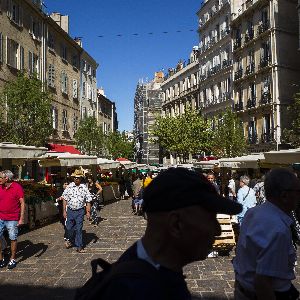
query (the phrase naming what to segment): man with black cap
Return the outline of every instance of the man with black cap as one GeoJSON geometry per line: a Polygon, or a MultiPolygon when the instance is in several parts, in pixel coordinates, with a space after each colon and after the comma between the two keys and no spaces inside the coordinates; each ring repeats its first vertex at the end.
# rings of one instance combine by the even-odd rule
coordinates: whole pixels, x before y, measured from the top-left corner
{"type": "Polygon", "coordinates": [[[221,231],[220,226],[216,218],[216,213],[237,214],[242,210],[241,205],[218,195],[214,187],[204,176],[200,176],[196,172],[182,168],[171,168],[156,177],[144,191],[144,204],[143,209],[147,223],[146,230],[144,236],[123,253],[117,262],[116,266],[135,261],[144,261],[143,271],[136,272],[137,276],[133,276],[134,263],[126,270],[111,280],[101,292],[101,299],[126,299],[163,300],[170,299],[186,300],[191,299],[191,295],[187,288],[183,273],[183,267],[192,262],[206,259],[207,255],[211,250],[212,245],[216,236],[220,235],[221,231]]]}

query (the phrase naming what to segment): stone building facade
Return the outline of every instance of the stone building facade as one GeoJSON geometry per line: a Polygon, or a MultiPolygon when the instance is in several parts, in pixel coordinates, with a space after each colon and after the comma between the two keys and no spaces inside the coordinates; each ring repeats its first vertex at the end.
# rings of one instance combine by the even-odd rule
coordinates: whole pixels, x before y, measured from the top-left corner
{"type": "Polygon", "coordinates": [[[243,121],[245,134],[251,146],[249,151],[254,152],[266,151],[280,148],[283,129],[289,126],[290,122],[287,115],[287,105],[291,103],[294,93],[299,89],[300,67],[300,54],[298,50],[298,24],[290,20],[297,20],[296,0],[287,1],[283,0],[274,1],[264,0],[248,0],[244,2],[232,0],[231,4],[232,18],[231,24],[232,30],[233,54],[234,65],[233,70],[233,87],[234,109],[239,115],[243,121]]]}
{"type": "Polygon", "coordinates": [[[77,42],[72,39],[68,33],[69,28],[68,17],[56,13],[49,16],[43,12],[41,1],[37,0],[8,0],[0,2],[0,92],[6,83],[15,79],[18,72],[23,70],[30,74],[36,73],[38,77],[47,87],[53,96],[52,110],[53,128],[53,133],[48,142],[71,144],[74,143],[73,137],[78,127],[80,116],[81,100],[82,80],[81,64],[82,58],[88,57],[92,63],[93,69],[90,76],[88,76],[96,96],[96,74],[97,64],[84,50],[77,42]]]}
{"type": "Polygon", "coordinates": [[[214,116],[228,108],[232,107],[231,89],[232,83],[232,53],[230,31],[230,26],[231,10],[229,0],[206,0],[197,13],[199,21],[199,46],[200,92],[199,98],[202,114],[207,117],[214,116]]]}
{"type": "Polygon", "coordinates": [[[162,114],[165,116],[174,116],[183,114],[186,108],[189,107],[192,109],[199,109],[199,102],[198,98],[199,90],[199,75],[198,52],[198,47],[194,47],[191,53],[187,64],[181,61],[177,64],[176,69],[170,68],[168,72],[168,76],[164,78],[164,80],[161,85],[162,97],[162,114]]]}
{"type": "Polygon", "coordinates": [[[145,83],[139,82],[136,89],[134,101],[134,126],[135,156],[135,161],[139,163],[154,164],[160,163],[160,152],[159,145],[151,142],[151,139],[155,137],[151,135],[151,128],[154,124],[156,116],[161,115],[162,95],[161,86],[164,76],[163,72],[157,72],[153,80],[145,83]]]}

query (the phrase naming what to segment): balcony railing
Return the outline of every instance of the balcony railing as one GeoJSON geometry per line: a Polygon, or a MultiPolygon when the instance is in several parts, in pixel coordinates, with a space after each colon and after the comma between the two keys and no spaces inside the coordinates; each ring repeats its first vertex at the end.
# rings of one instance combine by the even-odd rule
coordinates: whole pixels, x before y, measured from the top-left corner
{"type": "Polygon", "coordinates": [[[239,111],[243,110],[243,102],[239,101],[239,102],[234,104],[234,109],[235,111],[239,111]]]}
{"type": "Polygon", "coordinates": [[[261,142],[264,143],[268,143],[273,142],[273,137],[271,133],[272,132],[265,132],[267,133],[262,133],[261,136],[261,142]]]}
{"type": "Polygon", "coordinates": [[[249,75],[255,72],[255,63],[253,62],[251,62],[246,68],[245,74],[248,75],[249,75]]]}
{"type": "Polygon", "coordinates": [[[259,68],[261,69],[266,67],[270,64],[271,60],[271,57],[263,57],[265,58],[261,58],[259,68]]]}
{"type": "Polygon", "coordinates": [[[254,97],[250,98],[249,98],[247,102],[247,108],[250,109],[256,107],[256,98],[254,97]]]}
{"type": "Polygon", "coordinates": [[[269,21],[264,21],[266,22],[260,22],[259,26],[258,24],[257,33],[260,34],[261,34],[270,28],[270,24],[269,21]]]}
{"type": "Polygon", "coordinates": [[[254,37],[254,33],[253,29],[249,30],[248,30],[245,35],[245,43],[246,43],[253,39],[254,37]]]}
{"type": "Polygon", "coordinates": [[[234,80],[238,80],[238,79],[242,78],[243,74],[243,70],[241,67],[239,70],[235,72],[234,76],[234,80]]]}
{"type": "Polygon", "coordinates": [[[250,135],[248,136],[248,140],[249,144],[256,144],[258,142],[257,135],[258,134],[252,134],[254,135],[250,135]]]}
{"type": "Polygon", "coordinates": [[[268,91],[263,93],[262,94],[262,95],[260,103],[262,105],[271,103],[272,98],[271,95],[270,91],[268,91]]]}
{"type": "Polygon", "coordinates": [[[228,28],[224,28],[226,29],[222,29],[221,32],[221,38],[223,38],[229,34],[230,33],[230,29],[228,28]]]}
{"type": "Polygon", "coordinates": [[[232,65],[232,61],[228,59],[224,60],[223,59],[222,68],[226,68],[232,65]]]}
{"type": "Polygon", "coordinates": [[[234,42],[234,47],[233,45],[234,50],[235,50],[241,47],[241,38],[236,38],[234,42]]]}

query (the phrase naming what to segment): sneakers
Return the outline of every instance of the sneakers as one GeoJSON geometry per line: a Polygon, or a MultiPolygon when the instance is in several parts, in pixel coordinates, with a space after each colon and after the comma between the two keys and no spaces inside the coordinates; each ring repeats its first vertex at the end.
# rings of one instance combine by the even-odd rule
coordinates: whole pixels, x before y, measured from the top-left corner
{"type": "Polygon", "coordinates": [[[2,268],[6,266],[5,259],[3,258],[0,262],[0,268],[2,268]]]}
{"type": "Polygon", "coordinates": [[[15,268],[17,263],[15,263],[17,262],[13,259],[9,261],[7,268],[10,269],[14,269],[15,268]]]}

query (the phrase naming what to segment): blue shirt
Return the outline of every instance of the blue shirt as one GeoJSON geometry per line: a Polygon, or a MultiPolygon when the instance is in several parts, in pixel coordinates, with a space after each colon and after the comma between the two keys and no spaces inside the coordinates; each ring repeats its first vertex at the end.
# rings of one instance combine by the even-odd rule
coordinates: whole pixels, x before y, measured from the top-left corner
{"type": "Polygon", "coordinates": [[[237,247],[236,256],[234,259],[233,264],[237,280],[244,288],[254,292],[254,280],[255,274],[266,276],[273,277],[273,291],[286,291],[291,287],[291,282],[295,277],[294,270],[294,266],[296,259],[296,252],[292,242],[292,236],[290,227],[293,222],[292,218],[276,206],[267,200],[265,203],[249,210],[245,216],[242,226],[237,247]]]}
{"type": "Polygon", "coordinates": [[[241,204],[242,204],[243,208],[242,212],[239,215],[238,213],[238,217],[244,217],[244,216],[248,209],[253,207],[256,206],[256,198],[255,193],[253,189],[248,187],[248,186],[245,185],[239,189],[237,195],[237,202],[241,204]]]}

